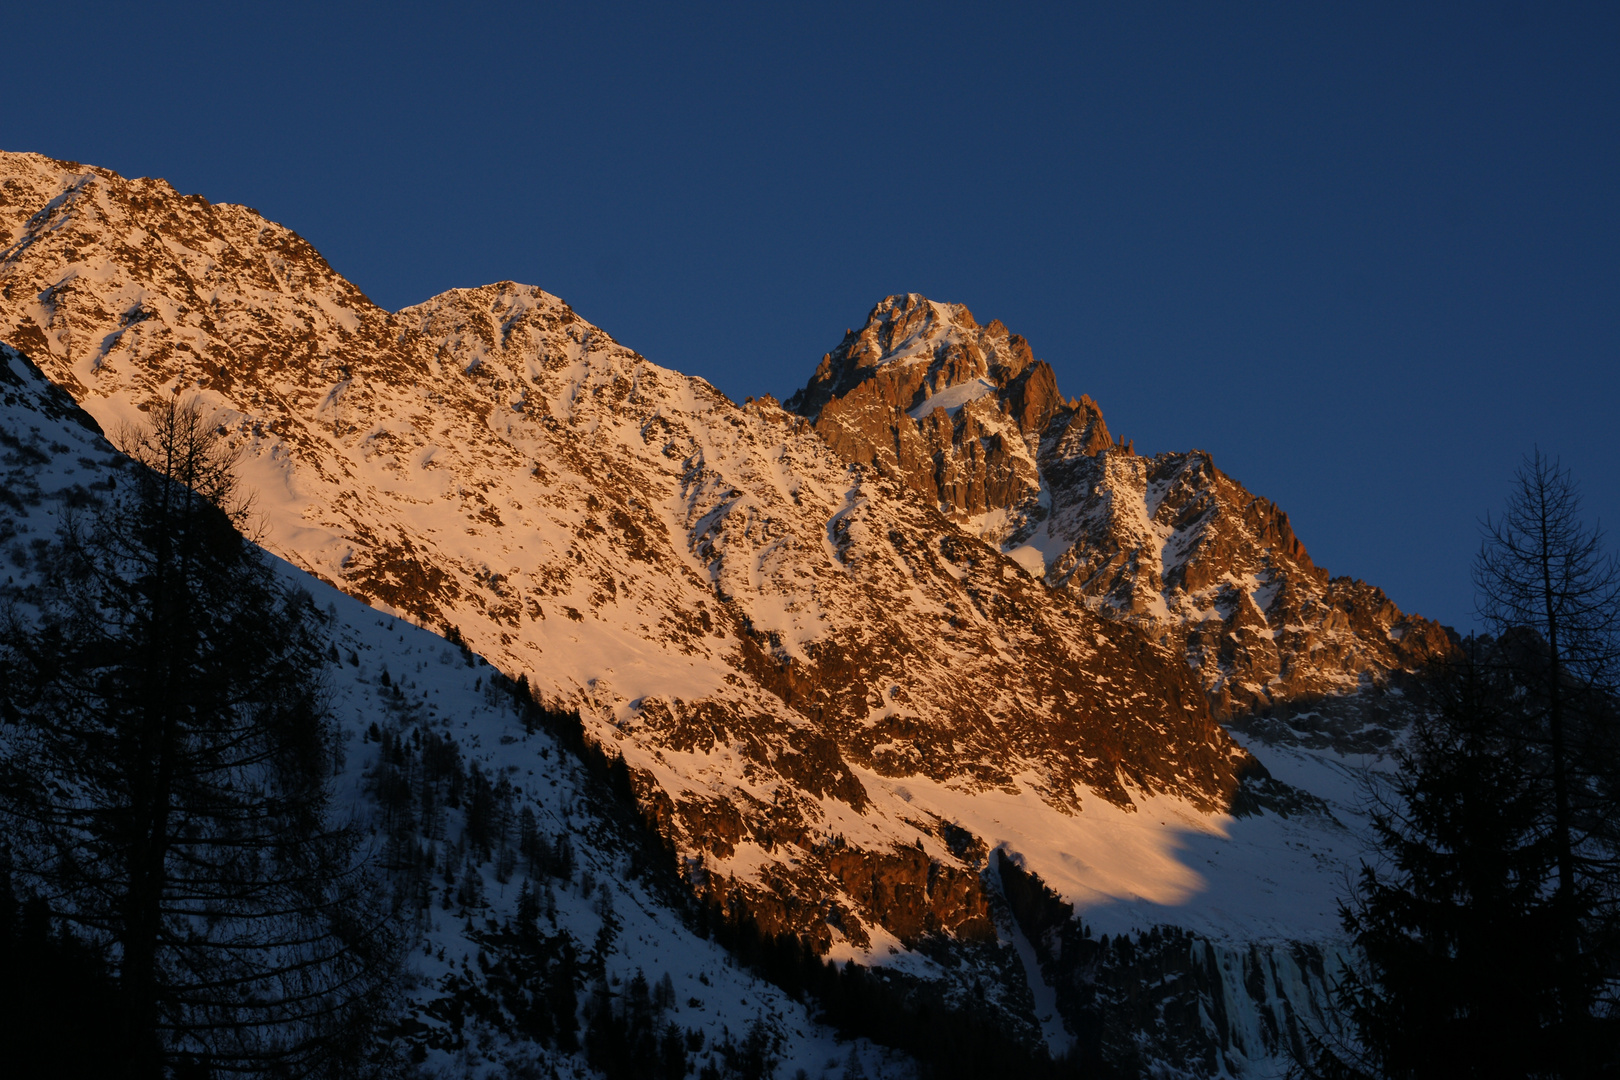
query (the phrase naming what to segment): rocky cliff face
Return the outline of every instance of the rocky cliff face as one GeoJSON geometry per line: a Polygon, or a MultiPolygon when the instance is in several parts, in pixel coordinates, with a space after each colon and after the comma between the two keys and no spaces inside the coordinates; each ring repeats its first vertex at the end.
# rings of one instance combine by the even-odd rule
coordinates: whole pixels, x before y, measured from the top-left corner
{"type": "Polygon", "coordinates": [[[1083,1054],[1150,1073],[1143,1051],[1150,1048],[1154,1075],[1241,1076],[1274,1062],[1303,1059],[1310,1034],[1324,1031],[1331,1006],[1331,988],[1344,977],[1343,958],[1335,947],[1303,942],[1219,941],[1172,926],[1157,926],[1122,934],[1096,936],[1059,896],[1013,862],[999,855],[997,869],[1009,907],[1054,991],[1055,1004],[1080,1042],[1083,1054]]]}
{"type": "Polygon", "coordinates": [[[820,435],[846,459],[874,466],[882,475],[893,476],[958,518],[1035,505],[1042,490],[1038,454],[1041,435],[1056,417],[1083,416],[1097,449],[1109,441],[1100,413],[1091,402],[1066,401],[1059,395],[1051,366],[1034,358],[1026,340],[996,321],[981,329],[963,305],[937,303],[910,293],[887,298],[876,306],[861,331],[849,331],[836,350],[824,356],[807,386],[787,401],[787,408],[811,419],[820,435]]]}
{"type": "Polygon", "coordinates": [[[1130,443],[1111,439],[1098,406],[1088,398],[1064,399],[1049,365],[1035,359],[1026,340],[994,321],[982,329],[963,305],[938,303],[913,295],[888,297],[822,361],[808,385],[788,400],[845,459],[863,463],[938,502],[942,512],[1012,557],[1052,589],[1087,599],[1098,614],[1137,626],[1162,645],[1187,657],[1220,716],[1234,718],[1281,709],[1291,714],[1324,698],[1375,689],[1452,647],[1443,629],[1427,619],[1402,614],[1377,587],[1330,575],[1313,563],[1282,510],[1218,471],[1208,454],[1198,451],[1138,457],[1130,443]]]}

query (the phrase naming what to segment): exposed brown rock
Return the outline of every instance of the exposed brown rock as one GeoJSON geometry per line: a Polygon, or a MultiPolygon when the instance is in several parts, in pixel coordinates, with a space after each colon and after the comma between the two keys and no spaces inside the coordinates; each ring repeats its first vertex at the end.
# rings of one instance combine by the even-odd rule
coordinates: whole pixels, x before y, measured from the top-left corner
{"type": "Polygon", "coordinates": [[[827,871],[839,882],[845,892],[901,940],[910,943],[929,933],[946,933],[970,939],[993,938],[994,929],[977,873],[931,859],[919,849],[899,849],[879,854],[841,846],[827,854],[827,871]]]}
{"type": "Polygon", "coordinates": [[[860,333],[850,332],[836,350],[824,357],[810,383],[785,405],[811,419],[819,433],[847,460],[871,465],[950,510],[966,515],[1030,500],[1039,488],[1032,442],[1055,416],[1070,407],[1059,395],[1051,366],[1035,360],[1024,337],[1009,333],[998,320],[981,329],[964,306],[936,304],[914,294],[887,298],[876,306],[860,333]],[[951,409],[927,406],[940,392],[983,382],[978,396],[963,403],[951,397],[951,409]]]}
{"type": "Polygon", "coordinates": [[[1311,560],[1283,510],[1222,474],[1203,451],[1137,458],[1132,441],[1113,438],[1090,397],[1064,401],[1049,364],[1034,359],[1027,342],[995,320],[981,330],[961,305],[939,304],[913,294],[887,298],[823,360],[809,384],[786,404],[814,421],[816,431],[846,460],[870,465],[961,518],[1001,510],[984,538],[1011,550],[1038,539],[1048,586],[1100,602],[1099,613],[1134,625],[1187,657],[1220,715],[1233,716],[1378,685],[1454,647],[1443,627],[1400,612],[1379,591],[1358,581],[1334,580],[1311,560]],[[925,404],[944,393],[955,414],[925,404]]]}

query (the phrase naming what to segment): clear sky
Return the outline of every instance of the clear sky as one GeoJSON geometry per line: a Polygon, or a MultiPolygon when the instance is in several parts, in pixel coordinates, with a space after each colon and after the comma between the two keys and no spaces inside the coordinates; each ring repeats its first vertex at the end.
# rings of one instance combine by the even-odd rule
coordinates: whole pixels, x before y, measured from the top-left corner
{"type": "Polygon", "coordinates": [[[961,303],[1026,335],[1069,395],[1090,393],[1139,452],[1205,448],[1228,474],[1285,507],[1318,564],[1381,584],[1402,607],[1468,627],[1478,517],[1502,502],[1515,461],[1537,443],[1573,468],[1593,514],[1620,533],[1620,471],[1614,462],[1620,378],[1620,4],[1124,5],[634,5],[183,5],[74,3],[9,7],[0,75],[0,145],[166,178],[182,191],[249,205],[302,233],[377,303],[397,309],[448,288],[511,279],[543,287],[653,361],[707,378],[731,396],[790,393],[881,296],[906,290],[961,303]]]}

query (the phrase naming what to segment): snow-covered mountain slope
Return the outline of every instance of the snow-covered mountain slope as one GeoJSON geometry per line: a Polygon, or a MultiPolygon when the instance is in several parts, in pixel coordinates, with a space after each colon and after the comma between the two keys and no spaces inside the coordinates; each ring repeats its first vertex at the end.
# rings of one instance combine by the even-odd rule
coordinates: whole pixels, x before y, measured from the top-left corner
{"type": "Polygon", "coordinates": [[[453,292],[391,316],[370,305],[296,237],[243,209],[165,194],[163,186],[9,156],[10,171],[61,170],[60,194],[24,222],[0,264],[0,333],[34,351],[40,366],[104,424],[128,423],[155,395],[200,392],[243,448],[271,549],[350,592],[431,625],[457,625],[472,646],[555,701],[588,710],[598,739],[622,748],[675,829],[716,873],[787,893],[779,918],[866,946],[868,922],[900,935],[984,924],[975,868],[950,850],[937,828],[949,811],[888,790],[913,776],[946,790],[1027,792],[1060,817],[1092,803],[1129,806],[1132,792],[1180,799],[1194,815],[1223,807],[1247,758],[1211,720],[1197,687],[1174,657],[1040,584],[892,483],[840,460],[806,424],[767,403],[739,409],[704,383],[647,363],[541,291],[507,284],[453,292]],[[894,874],[897,888],[949,880],[921,905],[897,902],[859,881],[894,874]],[[927,857],[895,859],[887,849],[920,841],[927,857]],[[879,862],[828,852],[835,836],[879,862]]]}
{"type": "Polygon", "coordinates": [[[1316,568],[1280,507],[1245,490],[1198,451],[1137,457],[1131,444],[1111,438],[1096,402],[1061,397],[1051,368],[997,320],[982,329],[963,305],[938,303],[914,294],[888,297],[822,361],[806,387],[788,400],[845,458],[870,465],[939,503],[939,507],[1053,588],[1093,599],[1096,612],[1137,625],[1162,645],[1185,654],[1222,717],[1308,712],[1301,703],[1377,689],[1452,647],[1444,629],[1423,617],[1403,615],[1378,588],[1316,568]]]}
{"type": "MultiPolygon", "coordinates": [[[[1348,716],[1321,722],[1330,735],[1362,716],[1390,672],[1415,663],[1432,625],[1400,616],[1367,586],[1322,580],[1275,512],[1192,455],[1141,459],[1111,442],[1094,402],[1060,399],[1051,371],[998,323],[979,329],[963,308],[895,297],[828,359],[790,413],[768,399],[737,406],[702,381],[650,364],[541,290],[507,283],[451,292],[395,314],[379,310],[296,235],[246,209],[179,195],[166,185],[30,155],[0,154],[0,331],[109,431],[166,394],[199,394],[239,449],[270,551],[389,615],[457,632],[508,677],[524,676],[548,703],[580,710],[590,738],[629,763],[642,805],[680,852],[693,890],[829,952],[929,978],[963,994],[1006,975],[1003,945],[1023,952],[1010,977],[1037,1006],[1008,1005],[1010,1023],[1042,1023],[1054,1047],[1068,1038],[1044,977],[1041,949],[1009,914],[994,851],[1042,878],[1099,933],[1175,924],[1237,956],[1252,942],[1334,941],[1331,898],[1356,851],[1353,785],[1310,798],[1266,777],[1256,753],[1285,780],[1336,778],[1354,764],[1296,714],[1253,718],[1269,741],[1241,745],[1216,721],[1209,702],[1260,705],[1364,686],[1348,716]]],[[[1220,1015],[1272,1008],[1251,979],[1220,1015]]],[[[1225,992],[1208,978],[1187,984],[1196,1000],[1225,992]]],[[[1214,1025],[1204,1044],[1230,1045],[1214,1025]]]]}
{"type": "MultiPolygon", "coordinates": [[[[605,992],[623,1008],[638,973],[655,989],[669,976],[665,996],[653,995],[661,1023],[677,1025],[694,1069],[740,1054],[756,1024],[781,1074],[840,1075],[854,1057],[869,1076],[908,1076],[914,1067],[905,1057],[861,1041],[840,1041],[798,1002],[738,965],[717,942],[700,937],[638,861],[633,841],[603,807],[600,786],[548,731],[532,731],[493,668],[440,636],[368,606],[281,562],[286,587],[307,592],[324,614],[335,660],[322,674],[342,740],[335,807],[368,827],[367,863],[380,874],[403,870],[378,792],[390,746],[434,744],[470,779],[475,773],[508,799],[508,812],[489,853],[480,859],[466,841],[470,796],[406,832],[424,874],[403,876],[400,885],[426,888],[425,906],[405,900],[403,917],[415,922],[399,1036],[402,1057],[425,1067],[470,1075],[594,1075],[582,1052],[566,1050],[518,1022],[501,990],[523,888],[532,884],[543,939],[568,945],[578,959],[568,995],[577,1000],[582,1027],[592,994],[605,992]],[[558,852],[567,837],[571,866],[538,871],[518,848],[525,820],[558,852]]],[[[26,605],[63,515],[115,498],[132,464],[105,441],[93,420],[15,351],[0,345],[0,540],[7,562],[0,603],[26,605]]]]}

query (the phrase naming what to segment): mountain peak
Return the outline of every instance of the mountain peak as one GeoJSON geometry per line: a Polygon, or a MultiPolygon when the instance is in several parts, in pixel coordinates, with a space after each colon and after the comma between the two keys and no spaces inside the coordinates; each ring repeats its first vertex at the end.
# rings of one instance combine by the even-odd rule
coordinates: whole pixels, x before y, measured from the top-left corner
{"type": "Polygon", "coordinates": [[[999,319],[982,328],[965,305],[935,301],[916,293],[890,295],[876,304],[859,330],[848,330],[837,348],[825,355],[809,383],[789,399],[786,407],[815,421],[831,399],[840,398],[884,369],[885,396],[903,409],[928,411],[927,402],[936,396],[955,390],[936,404],[952,412],[974,399],[1010,383],[1035,362],[1025,338],[1008,332],[999,319]]]}
{"type": "Polygon", "coordinates": [[[860,332],[851,332],[845,339],[855,338],[856,346],[850,350],[870,365],[882,364],[926,355],[941,342],[977,330],[978,326],[965,305],[934,301],[915,292],[886,297],[874,306],[860,332]]]}
{"type": "Polygon", "coordinates": [[[1036,460],[1042,433],[1059,418],[1081,416],[1092,450],[1110,441],[1096,405],[1062,398],[1051,366],[1034,358],[1027,340],[995,319],[982,327],[966,307],[910,293],[888,296],[875,305],[861,329],[848,331],[836,349],[826,354],[807,385],[788,400],[785,407],[808,418],[842,456],[898,478],[951,513],[976,515],[1037,500],[1040,486],[1036,460]]]}
{"type": "Polygon", "coordinates": [[[1086,596],[1114,617],[1144,625],[1167,647],[1183,652],[1223,714],[1265,710],[1286,699],[1351,688],[1365,672],[1407,668],[1448,645],[1438,626],[1402,615],[1377,589],[1348,579],[1335,580],[1313,564],[1283,511],[1219,471],[1207,454],[1195,451],[1138,457],[1130,441],[1113,438],[1092,398],[1064,399],[1051,366],[1034,358],[1027,341],[995,319],[982,327],[966,308],[911,293],[887,297],[823,359],[808,384],[788,401],[787,408],[806,417],[837,454],[908,486],[1053,588],[1086,596]],[[1342,662],[1328,664],[1305,658],[1331,639],[1342,662]]]}

